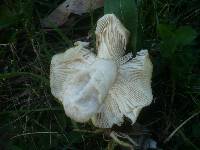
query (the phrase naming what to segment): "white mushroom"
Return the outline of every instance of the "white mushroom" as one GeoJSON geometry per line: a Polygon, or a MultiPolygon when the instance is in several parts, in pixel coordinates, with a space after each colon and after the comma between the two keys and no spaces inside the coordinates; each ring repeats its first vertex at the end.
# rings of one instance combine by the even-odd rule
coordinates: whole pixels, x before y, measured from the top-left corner
{"type": "Polygon", "coordinates": [[[67,50],[66,52],[53,56],[51,63],[50,82],[52,94],[63,104],[66,115],[78,122],[87,122],[90,118],[95,126],[103,128],[111,128],[114,124],[121,125],[125,116],[131,119],[133,124],[135,122],[141,109],[151,103],[152,99],[151,83],[152,65],[147,50],[142,50],[138,52],[136,57],[132,59],[132,54],[130,53],[124,56],[129,33],[114,14],[108,14],[101,17],[97,23],[96,34],[98,55],[97,56],[87,49],[87,43],[83,42],[79,42],[75,43],[76,46],[67,50]]]}
{"type": "Polygon", "coordinates": [[[51,63],[51,70],[50,77],[51,91],[54,96],[63,104],[65,111],[66,115],[67,115],[76,121],[80,122],[84,122],[89,120],[97,111],[105,98],[109,90],[114,83],[117,72],[117,67],[115,63],[111,60],[105,59],[98,59],[93,53],[86,49],[87,43],[81,42],[77,42],[75,47],[71,48],[64,53],[58,54],[53,57],[51,63]]]}

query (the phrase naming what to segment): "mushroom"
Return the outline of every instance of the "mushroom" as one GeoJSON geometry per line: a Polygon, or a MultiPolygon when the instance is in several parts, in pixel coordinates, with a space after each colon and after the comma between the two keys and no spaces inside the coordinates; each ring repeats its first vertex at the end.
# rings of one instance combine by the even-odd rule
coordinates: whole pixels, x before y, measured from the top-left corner
{"type": "Polygon", "coordinates": [[[66,115],[78,122],[86,122],[91,119],[94,125],[101,128],[111,128],[114,124],[121,125],[125,116],[131,119],[132,123],[135,123],[141,109],[151,103],[153,98],[151,87],[152,64],[149,58],[148,50],[140,50],[134,59],[132,53],[125,54],[126,47],[128,40],[129,32],[114,14],[107,14],[98,20],[96,30],[96,38],[97,56],[88,47],[88,43],[79,41],[75,43],[75,47],[70,48],[63,53],[53,56],[50,69],[50,85],[52,94],[60,101],[64,108],[66,115]]]}

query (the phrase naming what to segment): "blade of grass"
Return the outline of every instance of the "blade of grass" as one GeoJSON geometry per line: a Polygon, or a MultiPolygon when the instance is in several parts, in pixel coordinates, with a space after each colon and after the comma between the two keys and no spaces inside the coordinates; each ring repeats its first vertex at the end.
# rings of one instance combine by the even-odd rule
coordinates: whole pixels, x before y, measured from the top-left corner
{"type": "Polygon", "coordinates": [[[176,133],[178,130],[179,130],[188,122],[193,118],[200,114],[200,111],[199,111],[195,113],[187,119],[176,128],[164,141],[164,143],[168,142],[176,133]]]}

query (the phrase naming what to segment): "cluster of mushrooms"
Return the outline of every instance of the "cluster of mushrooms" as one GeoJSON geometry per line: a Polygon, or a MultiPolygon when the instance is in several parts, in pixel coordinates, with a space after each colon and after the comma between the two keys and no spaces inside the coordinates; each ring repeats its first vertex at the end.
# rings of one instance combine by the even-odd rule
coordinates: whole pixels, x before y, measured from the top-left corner
{"type": "Polygon", "coordinates": [[[86,122],[90,120],[96,127],[105,128],[110,128],[115,124],[120,126],[123,122],[125,117],[129,118],[134,124],[142,108],[150,104],[153,98],[151,84],[152,71],[153,67],[147,50],[142,50],[137,53],[136,57],[133,58],[132,52],[125,55],[126,46],[129,36],[129,32],[114,14],[107,14],[100,18],[97,23],[96,32],[96,44],[97,54],[93,53],[89,47],[89,43],[85,42],[75,42],[75,46],[62,53],[54,55],[51,62],[50,71],[50,84],[52,93],[60,102],[63,105],[66,115],[78,122],[86,122]]]}

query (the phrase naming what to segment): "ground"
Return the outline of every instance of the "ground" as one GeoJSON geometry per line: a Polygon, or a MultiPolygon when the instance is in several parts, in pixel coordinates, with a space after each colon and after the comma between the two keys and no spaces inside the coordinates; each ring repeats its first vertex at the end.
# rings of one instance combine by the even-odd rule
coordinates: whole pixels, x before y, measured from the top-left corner
{"type": "Polygon", "coordinates": [[[49,84],[49,68],[51,59],[54,54],[61,52],[70,47],[74,41],[79,40],[90,41],[93,46],[95,45],[93,35],[97,19],[104,14],[103,8],[84,14],[80,16],[72,14],[68,22],[61,26],[48,29],[41,28],[40,20],[45,17],[60,4],[63,0],[3,0],[0,4],[0,149],[7,150],[57,149],[87,150],[114,149],[124,149],[115,144],[109,135],[111,131],[122,132],[137,141],[139,138],[152,139],[157,142],[159,149],[174,150],[196,150],[200,149],[200,123],[199,119],[200,107],[200,54],[199,37],[200,29],[200,0],[179,0],[175,1],[171,0],[154,0],[150,1],[146,0],[138,1],[139,26],[138,27],[138,50],[141,48],[149,49],[150,54],[154,67],[152,85],[154,98],[153,103],[142,111],[135,125],[131,126],[128,118],[125,122],[122,127],[115,127],[109,130],[100,130],[94,127],[91,123],[79,124],[72,121],[65,114],[62,107],[51,94],[49,84]]]}

